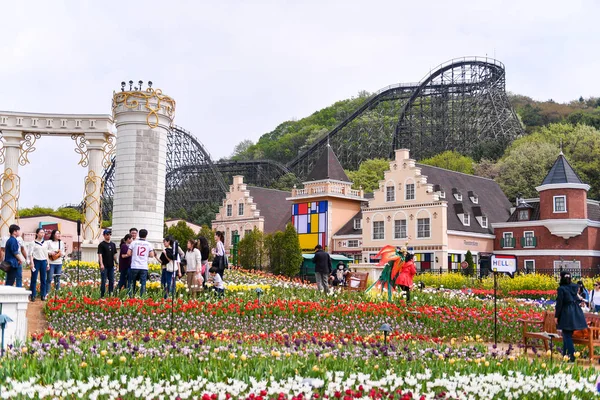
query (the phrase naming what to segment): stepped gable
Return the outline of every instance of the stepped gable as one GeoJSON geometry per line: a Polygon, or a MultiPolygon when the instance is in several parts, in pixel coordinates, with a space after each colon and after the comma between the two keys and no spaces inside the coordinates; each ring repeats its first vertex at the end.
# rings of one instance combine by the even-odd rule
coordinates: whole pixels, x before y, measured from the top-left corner
{"type": "Polygon", "coordinates": [[[445,192],[445,199],[448,203],[447,217],[448,221],[448,230],[471,232],[486,234],[492,234],[492,223],[501,222],[506,222],[510,215],[511,204],[497,183],[490,179],[462,173],[422,164],[415,164],[421,171],[421,175],[427,176],[427,183],[440,190],[445,192]],[[470,225],[465,226],[459,216],[461,212],[470,214],[470,225]],[[488,228],[482,228],[476,217],[485,216],[488,220],[488,228]],[[462,201],[457,200],[455,195],[470,194],[477,196],[477,203],[473,202],[469,196],[462,196],[462,201]]]}
{"type": "Polygon", "coordinates": [[[581,184],[583,183],[578,176],[566,159],[564,155],[561,151],[557,159],[548,173],[544,179],[541,185],[556,184],[581,184]]]}
{"type": "Polygon", "coordinates": [[[250,192],[250,196],[260,212],[260,215],[264,217],[264,233],[270,233],[285,230],[287,223],[291,222],[290,205],[286,199],[291,196],[291,192],[284,191],[253,186],[247,186],[247,190],[250,192]]]}
{"type": "Polygon", "coordinates": [[[331,146],[327,145],[326,149],[320,156],[307,178],[307,181],[334,180],[345,182],[350,182],[331,146]]]}

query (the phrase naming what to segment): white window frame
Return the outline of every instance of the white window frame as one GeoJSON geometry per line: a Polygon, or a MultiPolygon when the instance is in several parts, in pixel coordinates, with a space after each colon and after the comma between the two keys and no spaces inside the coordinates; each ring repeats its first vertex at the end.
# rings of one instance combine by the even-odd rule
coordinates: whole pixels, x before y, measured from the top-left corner
{"type": "Polygon", "coordinates": [[[514,236],[513,232],[503,232],[502,239],[503,237],[504,241],[505,247],[504,245],[503,249],[508,249],[513,248],[515,247],[510,246],[506,246],[506,239],[507,235],[510,235],[510,238],[513,239],[514,237],[514,236]]]}
{"type": "Polygon", "coordinates": [[[395,185],[386,185],[386,202],[395,202],[396,197],[395,194],[395,185]],[[391,193],[391,197],[390,195],[391,193]]]}
{"type": "Polygon", "coordinates": [[[385,240],[385,221],[381,220],[382,221],[372,221],[372,240],[377,241],[385,240]],[[382,223],[383,231],[383,237],[381,238],[376,238],[375,235],[375,224],[377,223],[382,223]]]}
{"type": "Polygon", "coordinates": [[[405,200],[409,201],[411,200],[415,200],[416,198],[416,186],[414,182],[412,183],[406,183],[405,186],[405,200]],[[409,192],[408,188],[412,185],[412,198],[409,198],[409,192]]]}
{"type": "Polygon", "coordinates": [[[553,196],[553,213],[565,213],[567,212],[567,208],[566,195],[559,195],[557,196],[553,196]],[[557,212],[556,205],[556,201],[558,198],[562,198],[564,201],[564,210],[558,211],[557,212]]]}
{"type": "Polygon", "coordinates": [[[530,272],[535,272],[535,259],[525,259],[524,262],[523,266],[525,271],[530,272]],[[527,263],[529,262],[533,263],[533,265],[532,269],[528,270],[527,267],[527,263]]]}
{"type": "Polygon", "coordinates": [[[464,213],[463,215],[462,222],[464,226],[470,226],[470,214],[468,213],[464,213]]]}
{"type": "Polygon", "coordinates": [[[353,222],[354,230],[357,230],[362,229],[362,219],[355,218],[353,222]]]}
{"type": "Polygon", "coordinates": [[[518,220],[521,221],[525,221],[529,220],[529,210],[527,209],[520,209],[518,213],[518,220]],[[521,218],[521,213],[525,213],[526,217],[527,218],[521,218]]]}
{"type": "Polygon", "coordinates": [[[394,230],[394,239],[406,239],[408,236],[408,223],[406,219],[395,219],[393,228],[394,230]],[[399,221],[404,221],[404,236],[397,236],[396,233],[396,222],[401,222],[399,221]]]}
{"type": "Polygon", "coordinates": [[[347,242],[347,247],[350,248],[358,248],[359,246],[359,240],[357,239],[349,239],[347,242]],[[355,244],[356,245],[351,245],[351,244],[355,244]]]}
{"type": "Polygon", "coordinates": [[[486,216],[481,216],[481,222],[480,224],[482,228],[488,228],[488,217],[486,216]]]}
{"type": "Polygon", "coordinates": [[[463,200],[462,195],[462,193],[458,193],[458,192],[454,194],[455,198],[457,201],[461,201],[463,200]]]}
{"type": "Polygon", "coordinates": [[[417,218],[416,224],[417,238],[418,239],[426,239],[431,238],[431,220],[430,216],[428,216],[424,218],[417,218]],[[419,220],[428,220],[429,234],[428,236],[420,236],[419,225],[419,220]]]}
{"type": "Polygon", "coordinates": [[[440,191],[439,198],[444,199],[446,198],[445,191],[440,191]]]}
{"type": "Polygon", "coordinates": [[[231,217],[233,214],[233,208],[232,204],[227,204],[226,207],[226,215],[227,217],[231,217]]]}
{"type": "Polygon", "coordinates": [[[244,214],[244,203],[240,202],[238,205],[238,216],[243,216],[244,214]]]}
{"type": "MultiPolygon", "coordinates": [[[[526,243],[526,240],[525,240],[527,236],[526,235],[530,233],[532,238],[535,238],[535,231],[524,231],[523,233],[524,243],[526,243]]],[[[536,246],[522,246],[525,248],[533,248],[536,246]]]]}

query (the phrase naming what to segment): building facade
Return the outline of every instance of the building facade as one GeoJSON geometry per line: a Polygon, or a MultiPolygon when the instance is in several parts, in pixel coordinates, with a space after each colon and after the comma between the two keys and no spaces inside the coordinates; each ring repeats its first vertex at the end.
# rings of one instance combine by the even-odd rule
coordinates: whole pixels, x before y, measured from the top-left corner
{"type": "Polygon", "coordinates": [[[415,254],[415,261],[418,271],[458,271],[469,250],[472,254],[476,264],[480,257],[489,257],[494,247],[494,237],[491,226],[493,222],[505,221],[510,214],[510,203],[498,185],[492,180],[420,164],[410,158],[409,149],[395,150],[395,157],[373,197],[362,209],[362,263],[376,263],[375,255],[382,247],[389,244],[396,246],[408,245],[408,250],[415,254]]]}
{"type": "Polygon", "coordinates": [[[232,238],[235,233],[239,234],[241,239],[255,228],[267,234],[278,231],[283,231],[290,220],[289,204],[286,199],[292,193],[285,191],[257,187],[246,185],[243,181],[243,176],[234,176],[232,184],[215,218],[212,222],[212,229],[224,232],[225,236],[225,245],[226,249],[232,248],[232,238]]]}
{"type": "Polygon", "coordinates": [[[574,275],[583,275],[594,276],[600,273],[600,203],[586,198],[590,186],[582,182],[561,152],[540,186],[536,187],[540,197],[533,199],[519,199],[507,221],[493,224],[496,237],[494,253],[516,256],[518,268],[526,272],[558,273],[564,269],[570,270],[574,275]]]}

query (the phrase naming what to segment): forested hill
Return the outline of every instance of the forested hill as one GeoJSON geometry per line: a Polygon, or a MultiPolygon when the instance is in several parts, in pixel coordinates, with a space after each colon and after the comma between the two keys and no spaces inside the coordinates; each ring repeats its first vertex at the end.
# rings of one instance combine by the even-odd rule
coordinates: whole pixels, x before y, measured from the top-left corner
{"type": "MultiPolygon", "coordinates": [[[[358,96],[350,99],[339,101],[307,117],[297,120],[283,122],[272,131],[261,136],[257,143],[247,140],[240,143],[235,147],[232,159],[237,160],[270,159],[285,163],[312,144],[316,138],[327,133],[359,107],[371,95],[366,92],[360,92],[358,96]]],[[[536,101],[526,96],[509,93],[509,98],[513,107],[519,116],[527,132],[530,133],[541,127],[552,123],[563,122],[575,124],[580,123],[600,129],[600,98],[579,99],[566,103],[557,103],[552,100],[544,101],[536,101]]]]}

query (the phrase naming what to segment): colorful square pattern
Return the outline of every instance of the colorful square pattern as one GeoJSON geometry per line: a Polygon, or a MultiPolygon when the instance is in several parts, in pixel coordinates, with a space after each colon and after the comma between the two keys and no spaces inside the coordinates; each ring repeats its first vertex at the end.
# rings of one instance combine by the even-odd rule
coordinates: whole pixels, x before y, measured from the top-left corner
{"type": "Polygon", "coordinates": [[[300,245],[303,250],[313,250],[316,245],[319,244],[326,248],[328,241],[327,233],[328,201],[317,201],[319,202],[300,203],[292,205],[292,222],[299,236],[300,245]]]}

